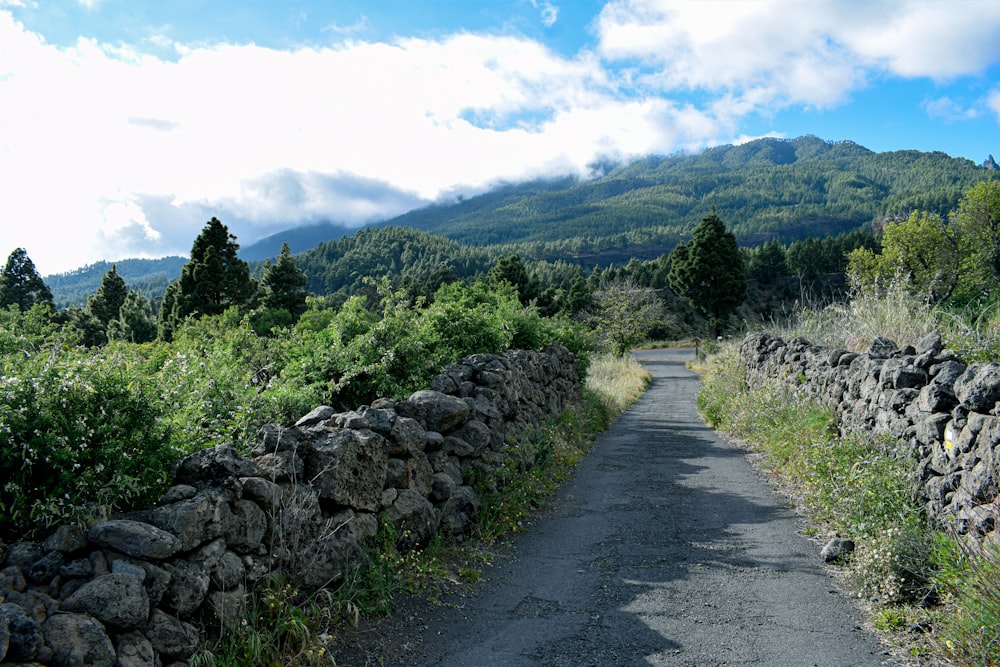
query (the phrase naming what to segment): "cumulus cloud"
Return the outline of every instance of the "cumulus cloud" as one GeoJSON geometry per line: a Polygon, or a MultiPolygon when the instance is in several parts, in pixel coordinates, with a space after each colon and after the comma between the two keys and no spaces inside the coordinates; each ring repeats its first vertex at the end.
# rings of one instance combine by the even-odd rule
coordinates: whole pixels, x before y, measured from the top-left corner
{"type": "Polygon", "coordinates": [[[50,245],[54,226],[75,258],[70,266],[39,265],[42,271],[60,270],[113,254],[186,251],[201,225],[214,214],[233,226],[246,243],[281,226],[321,219],[357,224],[398,214],[453,192],[480,192],[494,183],[553,173],[584,173],[596,156],[641,154],[652,149],[671,150],[677,137],[687,135],[687,113],[661,101],[624,97],[592,53],[568,59],[527,38],[458,34],[437,40],[401,39],[391,43],[357,42],[282,51],[251,45],[173,45],[174,58],[163,59],[126,44],[107,45],[83,38],[69,48],[53,47],[0,11],[0,98],[20,100],[18,105],[0,105],[0,176],[9,188],[4,208],[32,212],[40,224],[2,232],[3,245],[50,245]]]}
{"type": "Polygon", "coordinates": [[[928,116],[935,119],[939,119],[947,123],[959,121],[970,120],[977,118],[981,115],[980,110],[975,107],[966,107],[960,104],[952,98],[946,96],[935,99],[929,99],[924,101],[923,106],[928,116]]]}
{"type": "Polygon", "coordinates": [[[666,91],[678,88],[728,93],[736,103],[751,107],[802,105],[824,108],[840,104],[874,75],[887,74],[905,77],[945,78],[982,71],[1000,56],[1000,4],[988,2],[914,2],[906,0],[854,3],[819,0],[807,3],[790,0],[672,2],[668,0],[614,0],[605,6],[596,22],[600,53],[609,60],[635,60],[640,74],[638,80],[656,90],[666,91]]]}
{"type": "Polygon", "coordinates": [[[998,122],[1000,122],[1000,88],[996,88],[990,92],[987,98],[987,105],[997,117],[998,122]]]}

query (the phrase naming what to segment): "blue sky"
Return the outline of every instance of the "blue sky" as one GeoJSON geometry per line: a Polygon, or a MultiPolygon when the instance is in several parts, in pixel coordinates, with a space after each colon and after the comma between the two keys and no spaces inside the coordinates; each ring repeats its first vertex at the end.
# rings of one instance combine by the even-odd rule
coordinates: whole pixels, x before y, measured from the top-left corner
{"type": "Polygon", "coordinates": [[[207,219],[216,215],[246,244],[287,226],[325,220],[360,226],[435,201],[485,191],[499,182],[566,174],[586,176],[593,161],[695,150],[765,136],[850,139],[875,150],[936,150],[980,162],[1000,150],[1000,2],[985,0],[926,1],[742,0],[323,0],[232,2],[221,0],[0,0],[0,254],[23,246],[43,274],[65,271],[102,259],[185,254],[207,219]]]}

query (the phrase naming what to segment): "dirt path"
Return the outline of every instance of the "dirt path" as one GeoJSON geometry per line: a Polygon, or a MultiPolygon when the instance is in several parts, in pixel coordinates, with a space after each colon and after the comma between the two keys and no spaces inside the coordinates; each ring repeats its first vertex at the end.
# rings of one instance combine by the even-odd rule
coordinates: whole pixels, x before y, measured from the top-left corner
{"type": "Polygon", "coordinates": [[[651,389],[597,441],[595,450],[534,520],[530,530],[515,537],[475,587],[443,598],[441,605],[406,599],[392,618],[360,628],[341,647],[337,665],[504,666],[711,666],[715,665],[860,666],[892,664],[875,639],[860,628],[861,616],[842,595],[818,556],[819,546],[800,535],[801,520],[772,492],[739,451],[702,423],[694,404],[699,380],[683,366],[691,351],[649,351],[637,356],[655,377],[651,389]]]}

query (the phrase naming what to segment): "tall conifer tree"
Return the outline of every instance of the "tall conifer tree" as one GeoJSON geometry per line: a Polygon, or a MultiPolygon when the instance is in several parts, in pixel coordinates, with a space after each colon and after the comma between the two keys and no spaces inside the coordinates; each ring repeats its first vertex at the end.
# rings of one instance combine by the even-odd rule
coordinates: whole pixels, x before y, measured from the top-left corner
{"type": "Polygon", "coordinates": [[[110,321],[118,317],[120,309],[125,300],[128,289],[124,279],[117,273],[116,266],[113,264],[111,269],[102,277],[102,283],[98,289],[88,300],[88,310],[101,322],[102,326],[106,328],[110,321]]]}
{"type": "Polygon", "coordinates": [[[281,251],[274,265],[268,263],[265,267],[262,279],[262,286],[264,294],[263,306],[268,309],[285,310],[296,320],[306,309],[306,297],[308,293],[303,289],[307,282],[307,278],[297,267],[292,259],[290,247],[287,243],[283,243],[281,251]]]}
{"type": "Polygon", "coordinates": [[[179,323],[189,316],[218,315],[233,306],[244,308],[251,306],[257,291],[257,283],[251,278],[249,264],[236,256],[239,246],[234,235],[214,216],[193,243],[190,259],[182,269],[180,278],[168,290],[160,314],[160,329],[162,337],[169,339],[179,323]]]}
{"type": "Polygon", "coordinates": [[[670,287],[679,295],[688,299],[707,316],[714,335],[718,336],[725,319],[746,299],[746,278],[743,260],[734,235],[726,230],[713,207],[712,211],[694,230],[691,242],[678,245],[671,254],[670,287]]]}
{"type": "Polygon", "coordinates": [[[9,256],[6,264],[0,276],[0,306],[5,308],[11,305],[16,305],[23,311],[30,310],[34,304],[46,304],[54,308],[54,299],[51,291],[38,273],[33,262],[28,256],[24,248],[17,248],[9,256]]]}

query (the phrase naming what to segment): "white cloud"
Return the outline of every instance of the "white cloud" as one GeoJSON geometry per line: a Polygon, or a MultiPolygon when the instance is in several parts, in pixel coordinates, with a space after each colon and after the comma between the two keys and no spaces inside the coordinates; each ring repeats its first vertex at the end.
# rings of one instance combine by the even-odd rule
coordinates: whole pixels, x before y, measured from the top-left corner
{"type": "Polygon", "coordinates": [[[987,105],[997,117],[998,122],[1000,122],[1000,88],[994,88],[989,94],[987,98],[987,105]]]}
{"type": "Polygon", "coordinates": [[[543,24],[548,28],[550,28],[558,22],[559,7],[546,0],[531,0],[532,6],[536,9],[540,9],[543,24]]]}
{"type": "Polygon", "coordinates": [[[923,107],[930,118],[939,119],[947,123],[959,121],[970,120],[977,118],[981,115],[980,110],[975,107],[965,107],[948,96],[932,99],[924,100],[923,107]]]}
{"type": "Polygon", "coordinates": [[[173,46],[174,59],[164,60],[127,45],[111,46],[83,38],[70,48],[55,48],[0,11],[0,100],[18,100],[17,104],[0,104],[0,179],[6,186],[0,216],[31,215],[33,225],[2,226],[0,247],[52,247],[56,238],[66,254],[58,259],[33,258],[43,272],[61,271],[113,254],[186,253],[199,227],[213,214],[231,226],[245,244],[280,225],[324,218],[357,224],[402,212],[450,193],[483,191],[493,183],[559,172],[584,173],[596,156],[639,154],[697,142],[705,114],[661,101],[643,101],[623,96],[593,53],[569,60],[526,38],[457,34],[440,40],[402,39],[392,43],[346,42],[333,47],[281,51],[250,45],[173,46]]]}
{"type": "Polygon", "coordinates": [[[604,7],[596,23],[602,55],[611,60],[637,60],[643,73],[639,81],[658,90],[687,89],[729,94],[752,107],[795,105],[831,107],[842,103],[874,75],[943,78],[979,73],[1000,56],[1000,2],[916,2],[909,0],[884,0],[880,2],[846,3],[829,0],[767,0],[676,2],[669,0],[613,0],[604,7]]]}
{"type": "Polygon", "coordinates": [[[836,37],[867,62],[872,62],[899,76],[941,79],[981,72],[1000,56],[1000,3],[969,0],[946,2],[896,0],[892,2],[871,3],[844,13],[835,29],[836,37]]]}

